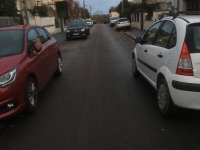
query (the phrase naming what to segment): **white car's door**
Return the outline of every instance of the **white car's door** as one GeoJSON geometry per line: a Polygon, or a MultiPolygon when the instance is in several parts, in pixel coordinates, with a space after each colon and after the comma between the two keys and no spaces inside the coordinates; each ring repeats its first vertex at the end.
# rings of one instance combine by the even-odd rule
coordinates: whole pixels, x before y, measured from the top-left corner
{"type": "Polygon", "coordinates": [[[172,21],[166,21],[159,30],[155,40],[154,44],[152,45],[148,48],[147,57],[147,62],[149,66],[148,69],[148,76],[150,79],[152,83],[152,84],[156,85],[157,77],[158,72],[161,67],[163,66],[163,62],[165,57],[166,52],[170,49],[169,44],[170,37],[175,26],[172,21]]]}
{"type": "Polygon", "coordinates": [[[147,58],[148,52],[150,48],[151,46],[152,48],[152,43],[154,42],[155,38],[156,35],[158,30],[162,23],[162,21],[161,21],[159,22],[158,22],[151,26],[147,32],[145,34],[143,38],[141,43],[138,43],[136,47],[137,57],[137,62],[138,68],[144,75],[148,77],[149,67],[149,63],[148,65],[147,58]]]}

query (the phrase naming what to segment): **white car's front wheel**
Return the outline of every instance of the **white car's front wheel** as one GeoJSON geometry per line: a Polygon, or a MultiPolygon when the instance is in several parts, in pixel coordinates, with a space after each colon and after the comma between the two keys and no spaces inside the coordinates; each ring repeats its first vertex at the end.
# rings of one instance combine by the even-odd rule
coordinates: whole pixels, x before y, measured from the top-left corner
{"type": "Polygon", "coordinates": [[[138,77],[140,74],[137,68],[137,65],[135,56],[133,54],[132,61],[132,73],[134,77],[138,77]]]}

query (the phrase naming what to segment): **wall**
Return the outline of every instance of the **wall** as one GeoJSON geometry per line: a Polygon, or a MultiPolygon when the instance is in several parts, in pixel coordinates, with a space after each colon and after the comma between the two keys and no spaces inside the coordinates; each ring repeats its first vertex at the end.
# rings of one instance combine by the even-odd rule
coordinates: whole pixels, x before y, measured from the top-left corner
{"type": "Polygon", "coordinates": [[[52,34],[56,34],[61,32],[61,29],[59,28],[55,28],[55,18],[53,17],[43,17],[35,16],[35,24],[43,27],[51,34],[54,35],[52,34]]]}
{"type": "Polygon", "coordinates": [[[153,23],[153,21],[149,20],[151,21],[144,21],[143,31],[144,30],[150,29],[149,28],[149,26],[150,28],[153,23]]]}
{"type": "Polygon", "coordinates": [[[20,18],[19,17],[14,20],[13,17],[0,17],[0,26],[7,26],[18,25],[19,24],[19,20],[20,18]]]}
{"type": "Polygon", "coordinates": [[[115,12],[111,12],[110,15],[110,17],[119,17],[119,13],[115,12]]]}
{"type": "Polygon", "coordinates": [[[140,26],[140,23],[138,22],[133,21],[132,23],[131,21],[131,27],[138,28],[139,30],[140,26]]]}

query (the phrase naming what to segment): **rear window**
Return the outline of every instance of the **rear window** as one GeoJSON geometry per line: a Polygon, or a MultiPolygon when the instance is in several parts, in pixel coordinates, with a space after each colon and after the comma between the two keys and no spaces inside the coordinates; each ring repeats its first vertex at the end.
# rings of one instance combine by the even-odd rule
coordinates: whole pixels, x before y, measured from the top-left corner
{"type": "Polygon", "coordinates": [[[119,18],[117,17],[113,17],[109,19],[113,20],[117,20],[119,18]]]}
{"type": "Polygon", "coordinates": [[[7,31],[0,31],[0,57],[3,57],[11,55],[16,55],[21,53],[23,49],[23,31],[21,30],[11,30],[7,31]]]}
{"type": "Polygon", "coordinates": [[[119,22],[123,22],[128,21],[128,19],[119,19],[119,22]]]}
{"type": "Polygon", "coordinates": [[[187,45],[190,52],[191,53],[200,53],[200,24],[191,24],[193,25],[189,25],[187,28],[186,32],[186,36],[185,40],[187,45]]]}

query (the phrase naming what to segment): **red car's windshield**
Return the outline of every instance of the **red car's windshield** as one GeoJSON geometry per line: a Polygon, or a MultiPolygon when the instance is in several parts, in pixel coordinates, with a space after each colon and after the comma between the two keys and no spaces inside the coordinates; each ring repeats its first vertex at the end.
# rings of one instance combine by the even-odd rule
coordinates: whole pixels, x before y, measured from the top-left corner
{"type": "Polygon", "coordinates": [[[16,55],[21,53],[23,48],[23,31],[21,30],[11,30],[7,31],[0,31],[0,57],[2,57],[12,55],[16,55]]]}

